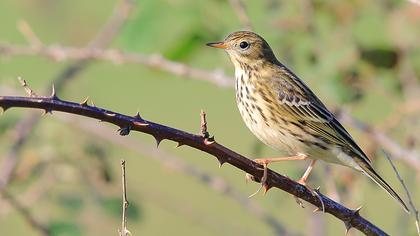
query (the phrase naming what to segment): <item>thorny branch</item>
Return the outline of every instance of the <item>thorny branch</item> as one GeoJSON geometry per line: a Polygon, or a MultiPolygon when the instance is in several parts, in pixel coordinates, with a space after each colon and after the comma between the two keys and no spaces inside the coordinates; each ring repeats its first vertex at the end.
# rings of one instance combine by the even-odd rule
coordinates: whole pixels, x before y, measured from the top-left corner
{"type": "MultiPolygon", "coordinates": [[[[102,139],[120,146],[128,150],[131,150],[158,161],[172,170],[180,172],[196,180],[214,191],[222,194],[227,197],[231,198],[234,202],[238,204],[254,216],[272,228],[275,235],[293,236],[299,234],[288,229],[275,217],[255,202],[246,197],[231,184],[222,178],[213,175],[193,165],[187,163],[177,156],[166,152],[162,149],[158,150],[153,146],[147,144],[133,137],[128,137],[124,139],[119,138],[113,134],[113,130],[107,126],[98,127],[95,121],[72,117],[66,114],[61,114],[57,113],[55,117],[68,124],[89,134],[93,135],[102,139]]],[[[12,93],[16,93],[16,90],[5,87],[0,87],[0,91],[4,90],[12,93]]],[[[203,121],[207,124],[201,112],[201,127],[203,126],[203,121]]],[[[89,99],[85,99],[82,103],[87,103],[89,99]]],[[[203,130],[207,131],[207,127],[201,129],[201,133],[203,130]]],[[[27,200],[24,201],[28,204],[27,200]]]]}
{"type": "Polygon", "coordinates": [[[56,114],[55,117],[57,117],[61,120],[84,131],[110,142],[114,143],[124,148],[143,154],[147,157],[157,160],[172,170],[178,171],[197,180],[202,184],[207,186],[213,190],[230,198],[248,211],[254,216],[271,227],[276,235],[292,236],[298,234],[289,230],[275,217],[266,211],[254,201],[251,200],[235,189],[236,188],[222,178],[212,175],[197,167],[187,163],[178,157],[163,150],[158,150],[154,147],[148,145],[133,137],[129,137],[125,139],[121,139],[114,135],[112,129],[105,126],[98,128],[96,122],[80,119],[76,119],[66,115],[56,114]]]}
{"type": "MultiPolygon", "coordinates": [[[[187,145],[196,149],[203,151],[216,157],[221,165],[226,162],[254,176],[258,182],[263,177],[263,167],[251,160],[233,151],[214,141],[210,143],[206,142],[206,138],[160,124],[145,120],[138,115],[134,116],[128,116],[104,109],[89,105],[85,103],[77,103],[60,100],[54,93],[51,97],[24,97],[0,96],[0,106],[5,111],[12,107],[21,107],[42,109],[48,112],[55,111],[59,111],[79,115],[96,119],[116,125],[127,134],[132,130],[138,131],[152,135],[158,143],[165,139],[171,140],[182,145],[187,145]]],[[[275,187],[283,190],[320,208],[324,202],[325,212],[329,213],[344,222],[347,229],[353,227],[368,235],[387,235],[385,232],[364,218],[359,215],[359,211],[349,209],[321,194],[315,196],[305,187],[292,180],[269,169],[266,183],[268,188],[275,187]]]]}

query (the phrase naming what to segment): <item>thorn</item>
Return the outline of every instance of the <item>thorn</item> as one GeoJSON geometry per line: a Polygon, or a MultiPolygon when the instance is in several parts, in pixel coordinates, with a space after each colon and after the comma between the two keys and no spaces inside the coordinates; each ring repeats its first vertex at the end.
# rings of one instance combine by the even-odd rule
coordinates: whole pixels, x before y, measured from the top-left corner
{"type": "Polygon", "coordinates": [[[319,185],[316,189],[315,187],[315,191],[319,192],[320,191],[320,187],[319,185]]]}
{"type": "Polygon", "coordinates": [[[147,123],[135,121],[132,123],[137,126],[144,126],[142,127],[146,126],[149,126],[149,124],[147,123]]]}
{"type": "Polygon", "coordinates": [[[10,107],[5,106],[1,106],[3,107],[0,107],[1,108],[1,112],[0,115],[4,114],[10,107]]]}
{"type": "Polygon", "coordinates": [[[57,98],[55,87],[53,83],[52,86],[52,92],[50,98],[54,100],[59,100],[58,96],[57,98]]]}
{"type": "Polygon", "coordinates": [[[320,210],[319,206],[318,208],[317,206],[313,211],[313,213],[319,212],[320,210]]]}
{"type": "Polygon", "coordinates": [[[156,143],[156,147],[158,148],[160,144],[163,139],[163,138],[160,137],[156,135],[153,135],[153,136],[155,139],[156,143]]]}
{"type": "Polygon", "coordinates": [[[351,223],[347,221],[344,221],[344,222],[346,229],[345,235],[347,235],[349,231],[352,227],[351,223]]]}
{"type": "Polygon", "coordinates": [[[46,116],[47,114],[51,114],[52,116],[52,110],[50,109],[45,109],[42,115],[42,116],[46,116]]]}
{"type": "Polygon", "coordinates": [[[358,217],[360,216],[360,210],[361,210],[363,206],[359,206],[359,207],[354,210],[353,209],[353,214],[358,217]]]}
{"type": "Polygon", "coordinates": [[[184,145],[183,143],[179,142],[177,142],[176,148],[178,148],[184,145]]]}
{"type": "Polygon", "coordinates": [[[141,116],[140,115],[139,111],[137,111],[136,115],[133,117],[138,120],[143,120],[141,116]]]}
{"type": "Polygon", "coordinates": [[[93,101],[94,100],[91,100],[91,104],[93,104],[90,106],[95,107],[96,107],[96,106],[93,101]]]}
{"type": "Polygon", "coordinates": [[[265,184],[263,185],[264,191],[263,193],[264,195],[265,196],[267,192],[271,189],[271,186],[267,184],[265,184]]]}
{"type": "Polygon", "coordinates": [[[219,167],[220,169],[225,162],[226,162],[224,158],[222,157],[216,157],[219,163],[219,167]]]}
{"type": "Polygon", "coordinates": [[[129,134],[131,130],[131,126],[126,126],[128,127],[122,127],[117,130],[121,136],[125,136],[129,134]]]}
{"type": "Polygon", "coordinates": [[[215,143],[214,136],[208,138],[204,138],[204,144],[206,145],[210,145],[214,143],[215,143]]]}
{"type": "Polygon", "coordinates": [[[82,106],[88,106],[89,96],[88,96],[80,103],[78,103],[82,106]]]}

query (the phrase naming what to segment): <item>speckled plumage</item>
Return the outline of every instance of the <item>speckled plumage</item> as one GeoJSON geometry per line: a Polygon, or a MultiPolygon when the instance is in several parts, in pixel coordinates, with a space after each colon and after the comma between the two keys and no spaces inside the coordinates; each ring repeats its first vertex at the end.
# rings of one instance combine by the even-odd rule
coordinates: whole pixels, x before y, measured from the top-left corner
{"type": "Polygon", "coordinates": [[[249,31],[239,31],[231,34],[222,42],[210,44],[208,45],[225,49],[235,67],[235,87],[237,104],[242,117],[247,127],[265,144],[277,150],[285,152],[289,155],[303,155],[309,158],[347,166],[364,173],[385,190],[393,197],[408,211],[407,207],[401,199],[395,192],[373,169],[370,161],[350,135],[314,93],[290,70],[277,60],[269,45],[261,36],[249,31]]]}

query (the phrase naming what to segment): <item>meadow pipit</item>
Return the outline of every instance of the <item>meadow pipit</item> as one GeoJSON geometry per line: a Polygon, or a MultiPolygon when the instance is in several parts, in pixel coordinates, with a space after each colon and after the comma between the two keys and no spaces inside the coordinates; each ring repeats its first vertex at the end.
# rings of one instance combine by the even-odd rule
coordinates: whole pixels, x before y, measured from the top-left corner
{"type": "Polygon", "coordinates": [[[373,168],[370,160],[356,143],[351,136],[307,85],[282,63],[278,61],[268,43],[260,36],[255,33],[247,31],[240,31],[229,34],[223,42],[207,43],[208,46],[224,49],[228,54],[235,68],[235,80],[236,100],[241,115],[247,127],[265,144],[277,150],[285,151],[290,155],[286,157],[255,159],[258,163],[263,164],[265,174],[261,181],[263,185],[266,179],[266,168],[269,163],[287,160],[300,160],[311,159],[311,163],[299,182],[304,185],[311,171],[317,160],[321,160],[350,167],[370,177],[373,181],[384,189],[401,204],[404,209],[408,212],[407,206],[397,194],[377,173],[373,168]]]}

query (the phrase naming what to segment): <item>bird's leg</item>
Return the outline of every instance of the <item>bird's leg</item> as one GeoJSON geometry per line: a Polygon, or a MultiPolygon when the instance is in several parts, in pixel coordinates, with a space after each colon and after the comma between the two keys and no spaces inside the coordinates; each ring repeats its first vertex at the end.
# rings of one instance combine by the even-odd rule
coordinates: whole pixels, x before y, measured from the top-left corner
{"type": "MultiPolygon", "coordinates": [[[[288,161],[300,160],[304,160],[308,158],[307,157],[306,155],[295,155],[297,156],[282,157],[268,158],[264,158],[254,159],[254,161],[262,165],[263,165],[264,169],[263,176],[261,179],[261,187],[253,194],[248,197],[252,197],[255,195],[260,191],[262,187],[266,186],[267,174],[267,168],[268,164],[275,162],[288,161]]],[[[266,188],[264,193],[267,191],[266,188]]]]}
{"type": "Polygon", "coordinates": [[[316,162],[316,160],[312,160],[310,164],[303,175],[297,182],[307,187],[306,182],[316,162]]]}
{"type": "MultiPolygon", "coordinates": [[[[316,160],[312,160],[310,164],[303,175],[297,182],[303,185],[311,192],[313,196],[317,196],[321,203],[322,207],[322,211],[325,212],[325,208],[322,199],[316,190],[313,189],[308,186],[307,186],[306,182],[313,168],[316,163],[316,160]]],[[[299,198],[295,197],[295,199],[298,204],[303,207],[303,205],[299,198]]]]}

